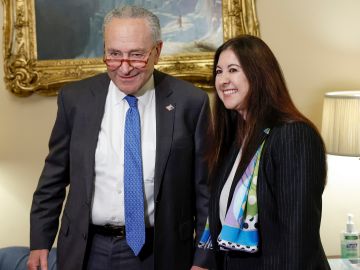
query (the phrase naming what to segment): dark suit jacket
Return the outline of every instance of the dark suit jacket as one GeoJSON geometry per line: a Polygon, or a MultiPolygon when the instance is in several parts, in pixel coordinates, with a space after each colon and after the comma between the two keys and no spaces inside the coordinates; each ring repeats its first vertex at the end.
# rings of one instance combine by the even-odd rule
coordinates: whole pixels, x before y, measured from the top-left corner
{"type": "MultiPolygon", "coordinates": [[[[253,254],[232,251],[227,253],[220,251],[216,252],[219,268],[223,270],[224,260],[226,261],[228,269],[277,270],[315,270],[330,269],[321,244],[319,232],[320,227],[322,203],[321,197],[323,192],[326,174],[326,163],[323,145],[317,133],[305,123],[292,123],[278,126],[273,128],[266,140],[260,162],[257,184],[257,192],[259,223],[260,249],[258,253],[253,254]]],[[[218,183],[211,195],[210,206],[210,228],[212,239],[216,239],[220,232],[221,226],[219,219],[219,200],[221,191],[232,167],[239,149],[233,146],[218,172],[216,180],[218,183]]],[[[229,200],[231,200],[234,189],[245,168],[237,171],[231,188],[229,200]]],[[[255,151],[262,141],[266,134],[257,137],[255,151]]],[[[217,249],[217,244],[215,240],[213,243],[217,249]]]]}
{"type": "MultiPolygon", "coordinates": [[[[204,140],[209,118],[209,104],[207,95],[190,84],[155,70],[154,75],[156,102],[156,154],[154,187],[155,185],[155,236],[154,243],[155,269],[189,270],[193,262],[201,265],[204,258],[202,251],[195,250],[194,229],[197,235],[201,235],[207,217],[208,195],[206,181],[207,176],[203,156],[206,145],[204,140]],[[171,103],[176,109],[170,111],[165,108],[171,103]]],[[[31,226],[30,241],[31,249],[50,249],[55,238],[58,228],[58,221],[65,195],[66,185],[70,186],[61,222],[61,226],[58,238],[58,270],[78,270],[82,268],[87,243],[92,201],[94,190],[94,170],[96,146],[110,80],[107,74],[101,74],[66,86],[59,92],[57,117],[49,143],[49,153],[34,196],[31,212],[31,226]]]]}

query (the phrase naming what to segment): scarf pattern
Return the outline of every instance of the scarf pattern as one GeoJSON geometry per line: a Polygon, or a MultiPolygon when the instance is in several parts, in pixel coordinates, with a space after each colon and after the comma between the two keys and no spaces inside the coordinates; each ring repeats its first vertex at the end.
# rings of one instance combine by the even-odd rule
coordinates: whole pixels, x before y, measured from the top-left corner
{"type": "MultiPolygon", "coordinates": [[[[257,150],[235,188],[235,190],[220,233],[217,240],[219,246],[221,250],[228,250],[243,251],[251,253],[257,252],[259,248],[258,217],[257,197],[256,190],[259,166],[261,154],[265,141],[264,141],[257,150]]],[[[201,248],[208,249],[212,249],[212,243],[210,233],[208,219],[205,228],[198,245],[201,248]]],[[[270,129],[265,129],[264,132],[269,134],[270,129]]]]}

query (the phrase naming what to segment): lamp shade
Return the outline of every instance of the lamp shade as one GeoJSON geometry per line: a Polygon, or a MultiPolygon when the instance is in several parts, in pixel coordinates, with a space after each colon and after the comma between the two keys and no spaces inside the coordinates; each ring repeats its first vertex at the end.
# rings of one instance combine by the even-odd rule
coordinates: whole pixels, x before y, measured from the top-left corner
{"type": "Polygon", "coordinates": [[[360,156],[360,91],[342,91],[338,92],[329,92],[325,94],[324,99],[322,125],[322,130],[321,132],[326,146],[328,154],[347,156],[360,156]]]}

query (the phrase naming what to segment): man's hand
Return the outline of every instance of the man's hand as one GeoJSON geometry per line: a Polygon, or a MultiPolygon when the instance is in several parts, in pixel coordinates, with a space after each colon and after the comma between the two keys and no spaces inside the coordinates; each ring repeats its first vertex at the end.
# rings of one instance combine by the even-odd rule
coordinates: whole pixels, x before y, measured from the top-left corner
{"type": "Polygon", "coordinates": [[[190,270],[207,270],[207,268],[203,268],[196,266],[192,266],[190,270]]]}
{"type": "Polygon", "coordinates": [[[29,258],[27,264],[27,269],[30,270],[48,270],[48,258],[49,250],[45,249],[40,249],[42,250],[32,250],[30,253],[29,258]]]}

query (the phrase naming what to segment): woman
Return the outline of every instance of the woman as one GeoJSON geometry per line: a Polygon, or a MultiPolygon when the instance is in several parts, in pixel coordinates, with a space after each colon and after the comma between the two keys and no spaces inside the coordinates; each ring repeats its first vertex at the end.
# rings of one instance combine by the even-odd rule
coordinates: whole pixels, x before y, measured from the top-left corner
{"type": "Polygon", "coordinates": [[[290,97],[279,64],[268,46],[260,39],[254,36],[244,35],[227,41],[216,51],[213,70],[216,92],[213,117],[213,146],[209,151],[209,162],[211,186],[211,197],[209,213],[209,229],[203,234],[200,245],[215,250],[218,269],[277,270],[312,270],[330,269],[322,247],[319,232],[321,216],[321,198],[325,183],[326,173],[325,151],[322,140],[314,125],[297,110],[290,97]]]}

